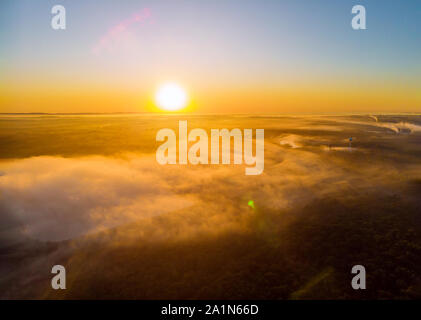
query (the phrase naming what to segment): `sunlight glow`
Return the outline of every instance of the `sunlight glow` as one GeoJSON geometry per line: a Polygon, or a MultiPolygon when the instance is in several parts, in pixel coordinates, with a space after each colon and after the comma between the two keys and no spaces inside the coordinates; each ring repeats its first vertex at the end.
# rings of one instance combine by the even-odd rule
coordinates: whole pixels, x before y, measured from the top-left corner
{"type": "Polygon", "coordinates": [[[187,95],[184,89],[178,85],[174,83],[168,83],[161,86],[156,93],[155,99],[158,106],[162,109],[166,111],[176,111],[182,109],[186,107],[187,101],[187,95]]]}

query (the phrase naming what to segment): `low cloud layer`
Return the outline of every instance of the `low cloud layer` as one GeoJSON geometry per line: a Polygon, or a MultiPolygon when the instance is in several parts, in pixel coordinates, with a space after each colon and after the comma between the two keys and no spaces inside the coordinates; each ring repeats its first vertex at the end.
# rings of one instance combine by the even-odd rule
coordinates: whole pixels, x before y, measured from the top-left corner
{"type": "MultiPolygon", "coordinates": [[[[0,240],[6,244],[26,237],[34,239],[55,241],[71,239],[151,217],[164,216],[172,221],[176,233],[186,235],[230,229],[244,230],[250,210],[247,204],[252,199],[258,207],[264,207],[270,210],[288,210],[302,206],[319,197],[335,194],[346,197],[374,189],[383,194],[399,185],[405,185],[404,176],[417,176],[416,156],[392,151],[385,155],[383,148],[395,148],[407,145],[404,149],[410,151],[413,141],[406,142],[404,135],[391,140],[384,132],[372,133],[372,125],[382,128],[386,125],[367,117],[363,119],[345,118],[305,118],[269,119],[233,117],[232,122],[239,127],[249,127],[266,125],[265,150],[265,171],[261,176],[249,177],[244,175],[244,166],[159,166],[153,153],[140,154],[121,151],[118,155],[107,155],[76,156],[68,158],[56,156],[42,156],[4,161],[0,164],[0,217],[3,227],[0,231],[0,240]],[[354,136],[353,149],[348,148],[347,136],[354,136]]],[[[171,237],[171,230],[163,230],[156,233],[171,237]]],[[[195,128],[203,119],[199,117],[193,121],[195,128]]],[[[146,145],[152,143],[147,136],[142,143],[146,145]]],[[[412,124],[412,132],[416,133],[417,124],[412,124]]],[[[397,124],[402,123],[403,119],[397,119],[397,124]]]]}
{"type": "Polygon", "coordinates": [[[74,238],[86,233],[116,226],[137,219],[164,213],[173,210],[177,210],[189,206],[194,202],[193,198],[175,195],[171,190],[171,186],[148,159],[135,161],[129,161],[100,157],[73,159],[54,157],[38,157],[8,163],[3,165],[7,173],[0,179],[0,189],[3,205],[1,210],[14,216],[15,228],[28,237],[44,240],[61,240],[74,238]]]}

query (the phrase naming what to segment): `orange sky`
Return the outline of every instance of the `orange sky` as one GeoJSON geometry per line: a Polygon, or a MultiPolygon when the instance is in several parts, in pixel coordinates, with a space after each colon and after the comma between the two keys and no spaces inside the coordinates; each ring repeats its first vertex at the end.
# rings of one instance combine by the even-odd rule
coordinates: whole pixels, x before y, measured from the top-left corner
{"type": "MultiPolygon", "coordinates": [[[[371,112],[420,112],[417,106],[421,106],[421,91],[415,86],[398,87],[391,85],[364,86],[366,87],[340,85],[322,86],[300,84],[274,87],[254,85],[246,86],[216,86],[204,88],[184,85],[188,92],[190,102],[185,111],[192,111],[202,113],[278,113],[371,112]]],[[[25,88],[12,86],[2,87],[0,101],[1,107],[0,112],[49,112],[53,113],[82,112],[145,112],[156,111],[154,96],[158,84],[146,86],[142,88],[121,88],[115,87],[85,86],[76,84],[75,85],[63,86],[40,84],[39,87],[29,86],[25,88]]]]}

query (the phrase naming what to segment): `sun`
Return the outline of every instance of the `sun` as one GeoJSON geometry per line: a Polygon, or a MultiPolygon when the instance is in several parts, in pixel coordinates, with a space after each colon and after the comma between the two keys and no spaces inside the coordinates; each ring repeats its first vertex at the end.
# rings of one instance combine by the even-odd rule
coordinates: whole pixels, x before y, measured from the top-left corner
{"type": "Polygon", "coordinates": [[[155,97],[156,103],[162,110],[169,111],[177,111],[182,109],[186,107],[188,98],[186,91],[182,87],[175,83],[166,83],[158,88],[155,97]]]}

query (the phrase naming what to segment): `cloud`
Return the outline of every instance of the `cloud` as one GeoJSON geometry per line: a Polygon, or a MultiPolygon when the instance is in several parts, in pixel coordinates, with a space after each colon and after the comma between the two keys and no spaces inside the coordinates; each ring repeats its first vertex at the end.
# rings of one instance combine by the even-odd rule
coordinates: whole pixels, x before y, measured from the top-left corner
{"type": "Polygon", "coordinates": [[[283,146],[287,146],[293,148],[298,148],[302,147],[302,144],[300,143],[301,139],[301,136],[293,135],[282,136],[281,139],[280,144],[283,146]]]}
{"type": "MultiPolygon", "coordinates": [[[[415,165],[411,167],[410,154],[396,153],[388,160],[374,148],[370,150],[370,142],[374,146],[369,128],[359,127],[356,143],[362,146],[359,153],[341,152],[325,152],[326,146],[331,145],[330,150],[345,150],[347,143],[345,139],[349,134],[355,137],[354,124],[342,124],[345,133],[312,131],[295,129],[315,119],[302,121],[298,120],[288,121],[286,127],[269,133],[265,141],[265,170],[261,176],[252,177],[244,175],[244,166],[227,165],[189,166],[160,166],[156,162],[154,153],[138,154],[121,152],[107,156],[74,156],[69,158],[46,156],[3,161],[0,165],[0,220],[1,225],[10,226],[0,231],[0,243],[24,237],[55,241],[69,239],[108,230],[124,225],[135,224],[130,233],[121,237],[134,238],[143,234],[148,239],[171,239],[236,230],[244,233],[253,226],[250,222],[254,213],[247,204],[251,200],[255,201],[256,207],[275,212],[285,212],[302,207],[315,199],[331,195],[338,198],[355,196],[365,190],[375,190],[379,193],[395,192],[397,182],[403,184],[405,175],[416,177],[420,167],[415,165]],[[405,157],[406,167],[398,167],[399,157],[405,157]],[[366,161],[368,155],[371,162],[366,161]]],[[[389,149],[402,146],[403,141],[388,142],[389,149]]],[[[341,119],[333,122],[323,119],[323,126],[330,122],[337,128],[341,124],[341,119]]],[[[140,141],[150,144],[151,137],[135,136],[140,141]]],[[[108,138],[107,144],[118,148],[118,143],[108,138]]],[[[242,123],[243,127],[254,127],[249,123],[242,123]]]]}
{"type": "Polygon", "coordinates": [[[158,167],[154,169],[154,164],[147,160],[129,162],[105,157],[93,157],[74,159],[69,159],[57,157],[35,157],[5,164],[7,174],[0,179],[0,192],[2,196],[3,210],[14,216],[16,220],[20,222],[21,230],[24,234],[30,237],[43,240],[58,240],[69,239],[90,232],[112,227],[138,219],[180,209],[192,204],[195,200],[185,196],[181,197],[171,192],[171,187],[162,175],[157,174],[158,167]]]}
{"type": "Polygon", "coordinates": [[[406,133],[421,132],[421,126],[407,121],[398,121],[394,122],[386,121],[382,121],[377,116],[369,115],[367,120],[371,119],[375,121],[358,121],[351,118],[352,120],[348,119],[334,118],[329,120],[342,123],[361,125],[370,126],[381,128],[385,128],[390,130],[398,134],[401,133],[406,133]]]}

